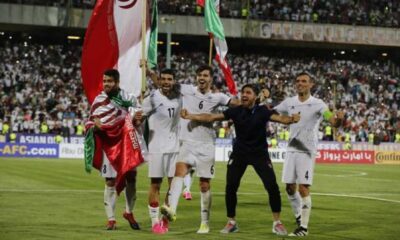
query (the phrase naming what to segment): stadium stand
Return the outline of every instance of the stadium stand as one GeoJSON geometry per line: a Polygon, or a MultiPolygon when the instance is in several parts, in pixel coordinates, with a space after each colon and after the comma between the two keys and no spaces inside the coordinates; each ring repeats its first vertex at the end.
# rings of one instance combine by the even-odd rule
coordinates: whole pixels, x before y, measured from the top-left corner
{"type": "MultiPolygon", "coordinates": [[[[221,1],[220,13],[221,17],[230,18],[243,18],[267,20],[323,23],[338,24],[359,25],[389,27],[400,27],[400,2],[396,0],[333,0],[329,1],[325,0],[255,0],[248,1],[233,0],[221,1]]],[[[202,14],[202,9],[196,6],[196,1],[192,0],[159,0],[159,10],[161,14],[194,15],[198,15],[202,14]]],[[[0,0],[0,3],[13,3],[30,4],[63,7],[92,8],[95,4],[95,0],[65,0],[61,1],[39,0],[20,0],[16,1],[6,0],[0,0]]]]}
{"type": "MultiPolygon", "coordinates": [[[[292,81],[297,73],[303,70],[310,72],[317,81],[317,86],[314,90],[315,95],[322,98],[333,107],[344,109],[347,113],[347,119],[343,132],[339,132],[338,140],[344,137],[345,133],[350,133],[353,141],[368,141],[368,134],[372,132],[384,142],[393,142],[396,129],[400,129],[400,70],[389,60],[377,60],[366,62],[347,59],[343,60],[335,58],[281,57],[256,54],[231,54],[229,58],[232,66],[233,75],[238,87],[247,83],[257,83],[271,91],[272,97],[266,104],[274,105],[279,102],[285,97],[293,94],[294,90],[288,82],[292,81]],[[335,87],[336,95],[332,94],[335,87]]],[[[78,125],[82,124],[87,115],[88,105],[82,90],[80,74],[80,63],[81,47],[73,45],[47,45],[20,43],[6,41],[0,48],[0,56],[3,60],[0,64],[0,99],[2,107],[0,111],[1,126],[5,123],[10,124],[10,132],[40,133],[42,124],[47,124],[49,133],[75,134],[78,125]]],[[[194,83],[195,69],[201,64],[207,61],[207,54],[200,52],[185,51],[172,56],[173,67],[177,72],[177,79],[182,83],[194,83]]],[[[215,90],[228,92],[221,74],[218,69],[214,74],[215,90]]],[[[270,134],[276,134],[282,130],[280,126],[272,124],[270,128],[270,134]]],[[[159,59],[159,69],[165,68],[165,57],[160,54],[159,59]]]]}

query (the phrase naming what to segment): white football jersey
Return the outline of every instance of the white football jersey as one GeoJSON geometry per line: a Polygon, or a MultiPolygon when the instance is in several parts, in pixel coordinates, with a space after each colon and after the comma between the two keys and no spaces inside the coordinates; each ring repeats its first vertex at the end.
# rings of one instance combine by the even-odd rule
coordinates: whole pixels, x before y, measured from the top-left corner
{"type": "MultiPolygon", "coordinates": [[[[218,106],[226,105],[230,102],[230,97],[225,94],[221,93],[215,93],[209,92],[205,94],[200,93],[196,86],[191,85],[181,84],[181,93],[183,97],[183,108],[187,109],[189,113],[195,114],[206,113],[214,113],[218,106]]],[[[181,130],[180,139],[188,141],[213,142],[215,138],[215,132],[212,126],[212,123],[203,123],[194,121],[190,121],[185,119],[181,119],[181,130]]]]}
{"type": "Polygon", "coordinates": [[[323,118],[323,114],[328,108],[326,104],[320,99],[310,96],[310,98],[303,102],[299,101],[298,95],[290,98],[285,99],[284,101],[274,108],[278,113],[290,115],[297,113],[300,113],[300,121],[296,123],[290,125],[290,137],[287,149],[287,151],[304,152],[315,154],[317,150],[318,138],[318,132],[319,126],[323,118]]]}
{"type": "Polygon", "coordinates": [[[149,130],[149,153],[167,153],[178,152],[179,148],[179,127],[181,104],[181,98],[170,99],[163,95],[159,90],[154,90],[149,96],[144,99],[142,106],[144,114],[148,116],[149,130]]]}

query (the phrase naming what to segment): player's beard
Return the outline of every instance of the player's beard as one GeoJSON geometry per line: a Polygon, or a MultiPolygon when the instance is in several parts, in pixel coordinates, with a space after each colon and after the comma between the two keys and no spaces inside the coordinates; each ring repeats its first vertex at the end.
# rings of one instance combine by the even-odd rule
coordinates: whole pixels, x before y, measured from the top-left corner
{"type": "Polygon", "coordinates": [[[170,91],[170,92],[167,97],[169,98],[167,99],[174,99],[179,97],[180,96],[180,92],[181,86],[179,83],[175,83],[175,85],[174,83],[170,91]]]}
{"type": "Polygon", "coordinates": [[[106,93],[109,98],[116,97],[119,93],[120,89],[117,87],[118,88],[114,88],[108,92],[106,92],[106,93]]]}

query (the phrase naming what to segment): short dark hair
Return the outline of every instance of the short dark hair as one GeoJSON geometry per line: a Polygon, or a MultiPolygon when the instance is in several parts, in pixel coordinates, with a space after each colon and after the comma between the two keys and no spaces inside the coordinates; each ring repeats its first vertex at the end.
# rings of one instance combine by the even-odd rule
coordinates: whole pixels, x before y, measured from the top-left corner
{"type": "Polygon", "coordinates": [[[310,73],[306,72],[307,71],[304,71],[300,72],[300,73],[296,75],[295,79],[296,79],[300,76],[301,76],[305,75],[309,77],[311,82],[314,82],[314,80],[310,73]]]}
{"type": "Polygon", "coordinates": [[[212,67],[208,65],[201,65],[201,66],[197,68],[196,73],[197,74],[198,74],[203,71],[206,70],[208,70],[210,74],[211,76],[213,72],[213,71],[212,67]]]}
{"type": "Polygon", "coordinates": [[[161,76],[161,74],[167,74],[172,75],[175,80],[175,71],[173,69],[165,68],[166,69],[162,69],[160,73],[160,78],[161,76]]]}
{"type": "Polygon", "coordinates": [[[109,69],[105,70],[103,74],[107,76],[111,77],[117,82],[119,82],[120,76],[119,71],[115,69],[109,69]]]}
{"type": "Polygon", "coordinates": [[[259,87],[255,84],[244,84],[246,85],[242,86],[241,90],[242,94],[245,88],[251,88],[252,90],[255,94],[257,96],[259,95],[260,91],[259,87]]]}

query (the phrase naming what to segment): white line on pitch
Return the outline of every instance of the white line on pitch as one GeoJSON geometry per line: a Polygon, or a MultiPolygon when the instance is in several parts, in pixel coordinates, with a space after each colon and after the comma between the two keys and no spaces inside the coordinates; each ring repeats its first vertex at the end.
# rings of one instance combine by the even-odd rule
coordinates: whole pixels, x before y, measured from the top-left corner
{"type": "MultiPolygon", "coordinates": [[[[75,189],[22,189],[0,189],[0,192],[5,192],[28,193],[39,193],[43,192],[52,193],[52,192],[57,193],[100,193],[104,192],[101,190],[97,190],[75,189]]],[[[335,197],[340,197],[355,198],[380,201],[395,203],[400,203],[400,200],[394,200],[374,197],[359,195],[341,194],[333,193],[312,193],[312,195],[326,196],[335,197]]],[[[238,195],[262,195],[267,194],[264,192],[252,193],[250,192],[238,192],[238,195]]],[[[213,194],[218,195],[223,195],[226,193],[222,192],[213,192],[213,194]]],[[[143,194],[147,194],[149,192],[147,191],[137,191],[137,193],[143,194]]],[[[387,195],[397,195],[391,193],[387,195]]],[[[381,195],[385,195],[383,192],[381,195]]],[[[368,193],[365,194],[369,195],[368,193]]]]}

